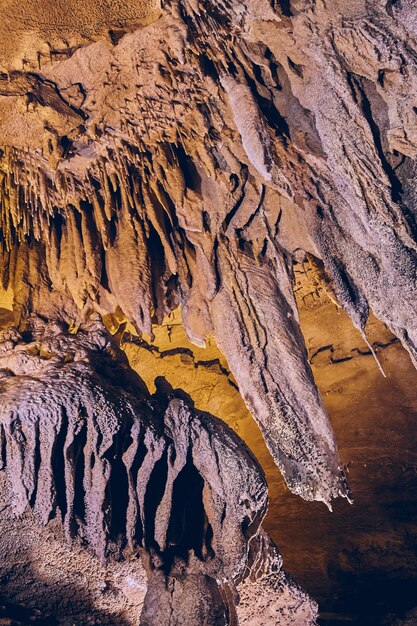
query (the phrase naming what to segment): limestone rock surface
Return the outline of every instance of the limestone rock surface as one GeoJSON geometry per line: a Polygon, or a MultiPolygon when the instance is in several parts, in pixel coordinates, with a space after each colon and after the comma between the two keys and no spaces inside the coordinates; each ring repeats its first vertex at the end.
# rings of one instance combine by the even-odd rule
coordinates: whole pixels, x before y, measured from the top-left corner
{"type": "MultiPolygon", "coordinates": [[[[241,0],[56,1],[6,0],[0,8],[0,305],[12,311],[17,329],[3,336],[1,434],[16,513],[33,506],[44,522],[60,510],[68,536],[82,536],[102,558],[121,551],[123,543],[146,550],[154,584],[161,585],[159,552],[170,552],[175,483],[184,473],[197,489],[196,471],[204,483],[223,472],[215,446],[225,444],[238,480],[235,491],[215,491],[233,503],[230,517],[203,489],[204,510],[211,521],[193,547],[203,558],[187,564],[187,582],[175,568],[166,602],[181,605],[184,584],[201,591],[201,612],[209,619],[235,619],[217,579],[236,580],[244,570],[250,529],[258,528],[266,507],[266,490],[257,463],[215,419],[198,415],[186,401],[161,395],[151,400],[100,326],[75,332],[96,316],[117,317],[132,325],[138,341],[152,342],[154,327],[180,306],[188,339],[201,348],[213,338],[227,360],[227,367],[290,490],[305,499],[326,502],[349,493],[332,429],[309,362],[324,356],[308,354],[298,318],[296,264],[310,263],[318,287],[346,312],[376,358],[365,328],[372,312],[406,348],[414,365],[417,361],[416,283],[417,267],[416,177],[417,137],[417,31],[414,0],[241,0]],[[45,327],[28,324],[31,313],[56,322],[45,327]],[[158,502],[146,496],[146,486],[153,475],[158,502]],[[227,547],[218,539],[225,523],[232,538],[227,547]],[[249,487],[248,504],[239,500],[238,490],[249,487]],[[153,452],[136,465],[148,443],[153,452]],[[74,335],[61,334],[62,323],[69,325],[74,335]],[[90,452],[82,467],[78,463],[84,449],[90,452]],[[125,512],[113,519],[114,503],[125,512]],[[222,617],[209,617],[209,604],[222,617]],[[209,532],[219,544],[210,548],[209,532]]],[[[340,356],[332,342],[328,351],[335,362],[340,356]]]]}
{"type": "MultiPolygon", "coordinates": [[[[46,524],[54,517],[60,518],[68,541],[81,540],[103,560],[137,554],[142,557],[148,574],[148,590],[144,600],[141,624],[237,625],[235,604],[240,600],[235,586],[248,577],[248,549],[256,539],[267,505],[267,488],[262,470],[245,444],[221,420],[190,408],[184,400],[159,393],[150,397],[141,381],[137,380],[99,320],[70,335],[61,324],[32,319],[26,331],[26,342],[12,326],[2,332],[0,347],[1,374],[0,387],[0,425],[2,465],[7,477],[9,502],[16,517],[32,508],[40,523],[46,524]]],[[[315,604],[292,583],[287,583],[280,593],[293,593],[312,610],[310,623],[314,624],[315,604]]]]}

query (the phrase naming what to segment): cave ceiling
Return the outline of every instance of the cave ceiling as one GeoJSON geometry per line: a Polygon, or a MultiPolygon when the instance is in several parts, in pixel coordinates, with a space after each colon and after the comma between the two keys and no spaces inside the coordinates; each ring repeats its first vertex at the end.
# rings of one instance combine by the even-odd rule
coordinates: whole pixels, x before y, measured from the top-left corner
{"type": "Polygon", "coordinates": [[[192,402],[161,386],[153,397],[134,375],[118,345],[149,347],[170,315],[181,315],[186,341],[201,349],[215,345],[219,352],[209,363],[225,374],[232,394],[239,392],[289,490],[307,501],[321,501],[331,508],[334,498],[352,498],[331,425],[311,368],[312,356],[300,326],[300,309],[319,294],[334,308],[345,312],[382,378],[386,374],[374,340],[368,337],[369,320],[379,319],[381,331],[400,341],[414,367],[417,363],[416,281],[417,259],[415,174],[417,149],[417,11],[413,0],[281,0],[61,1],[6,0],[0,3],[0,307],[12,311],[13,323],[2,335],[0,432],[10,493],[16,515],[33,508],[45,524],[60,511],[67,538],[81,537],[103,560],[117,552],[116,535],[145,551],[149,585],[140,624],[164,623],[161,614],[192,612],[192,598],[199,598],[200,624],[260,623],[239,613],[234,586],[271,584],[287,596],[288,623],[314,624],[316,605],[282,573],[279,553],[260,525],[267,508],[266,478],[251,453],[229,430],[199,414],[192,402]],[[183,474],[203,488],[200,543],[172,539],[174,519],[185,502],[175,487],[183,474]],[[218,490],[228,472],[242,478],[233,490],[218,490]],[[111,499],[116,475],[123,481],[123,505],[111,499]],[[297,273],[308,264],[310,286],[297,285],[297,273]],[[250,581],[245,568],[257,568],[264,574],[250,581]],[[159,504],[151,504],[147,493],[161,491],[159,504]],[[298,597],[304,614],[300,618],[291,604],[298,597]],[[176,584],[165,594],[167,570],[176,584]],[[79,455],[87,457],[80,476],[79,455]]]}

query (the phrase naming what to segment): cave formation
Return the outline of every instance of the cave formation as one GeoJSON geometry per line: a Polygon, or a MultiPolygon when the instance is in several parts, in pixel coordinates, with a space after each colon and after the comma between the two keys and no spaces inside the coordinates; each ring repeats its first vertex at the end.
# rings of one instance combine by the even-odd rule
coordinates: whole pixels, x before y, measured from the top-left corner
{"type": "MultiPolygon", "coordinates": [[[[414,187],[417,149],[417,9],[413,0],[129,0],[125,2],[98,0],[7,0],[0,3],[0,367],[1,553],[5,619],[59,623],[182,626],[338,624],[344,617],[357,624],[414,623],[417,568],[406,548],[381,569],[402,568],[410,592],[394,616],[382,602],[379,614],[335,606],[322,618],[299,562],[332,541],[323,503],[352,530],[358,518],[355,490],[361,505],[366,471],[358,482],[355,463],[367,466],[357,450],[375,435],[375,451],[387,435],[379,431],[378,414],[398,451],[382,453],[395,481],[416,494],[417,451],[411,421],[417,411],[413,365],[417,365],[416,279],[417,261],[417,211],[414,187]],[[64,570],[77,589],[88,579],[91,590],[65,610],[70,621],[42,613],[42,585],[47,585],[57,612],[58,587],[51,572],[73,558],[83,577],[64,570]],[[292,536],[293,572],[299,568],[304,589],[286,573],[275,540],[284,545],[292,536]],[[296,531],[305,500],[318,536],[301,552],[309,534],[296,531]],[[372,405],[353,403],[345,377],[350,377],[372,405]],[[24,600],[6,565],[8,559],[31,591],[24,600]],[[26,568],[23,574],[12,547],[22,536],[26,568]],[[287,502],[291,529],[277,522],[279,504],[287,502]],[[359,437],[344,453],[354,423],[359,437]],[[390,399],[393,416],[388,420],[384,397],[390,399]],[[286,484],[277,488],[276,467],[286,484]],[[365,428],[361,413],[375,421],[365,428]],[[102,577],[104,587],[91,591],[102,577]]],[[[392,512],[375,511],[375,517],[394,545],[404,538],[416,547],[417,532],[404,506],[400,523],[392,512]]],[[[359,579],[367,549],[390,550],[367,529],[359,543],[356,569],[347,547],[335,570],[359,579]]],[[[334,542],[343,546],[343,528],[335,521],[334,542]]]]}

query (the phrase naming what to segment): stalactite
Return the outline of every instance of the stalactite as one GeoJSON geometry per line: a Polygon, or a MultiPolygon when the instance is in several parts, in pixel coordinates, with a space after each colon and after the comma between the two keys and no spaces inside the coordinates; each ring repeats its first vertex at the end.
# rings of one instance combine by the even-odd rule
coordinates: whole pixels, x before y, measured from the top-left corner
{"type": "Polygon", "coordinates": [[[152,323],[181,303],[189,337],[200,345],[213,333],[228,357],[232,371],[290,488],[307,498],[329,501],[346,490],[331,431],[308,365],[291,292],[291,256],[297,248],[320,258],[333,295],[363,333],[370,309],[395,332],[416,362],[415,275],[417,264],[413,199],[402,188],[402,158],[412,160],[416,154],[413,106],[417,74],[413,65],[414,41],[409,42],[406,5],[387,10],[384,2],[375,2],[374,10],[353,17],[346,8],[318,6],[314,1],[290,10],[273,3],[210,1],[203,12],[200,3],[174,0],[165,4],[162,19],[132,30],[109,45],[93,41],[52,63],[45,60],[36,73],[10,67],[0,82],[0,103],[6,122],[18,113],[27,125],[13,137],[4,125],[0,161],[0,223],[2,254],[15,294],[16,319],[33,310],[50,318],[57,315],[78,325],[92,310],[111,314],[118,306],[140,332],[152,333],[152,323]],[[275,203],[298,215],[289,237],[268,194],[275,194],[275,203]],[[82,96],[74,101],[67,94],[79,81],[82,66],[82,96]],[[28,112],[27,97],[37,114],[28,112]]]}

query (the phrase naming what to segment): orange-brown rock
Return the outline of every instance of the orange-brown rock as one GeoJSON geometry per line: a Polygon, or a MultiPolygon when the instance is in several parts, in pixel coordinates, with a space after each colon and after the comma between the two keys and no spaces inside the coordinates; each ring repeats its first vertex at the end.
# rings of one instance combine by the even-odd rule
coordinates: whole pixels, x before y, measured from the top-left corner
{"type": "MultiPolygon", "coordinates": [[[[349,495],[333,432],[313,375],[300,324],[294,288],[294,263],[310,263],[316,281],[337,306],[342,306],[376,358],[375,348],[365,335],[370,310],[401,342],[417,365],[416,289],[417,253],[415,178],[417,149],[415,8],[412,0],[361,0],[328,2],[320,0],[179,0],[132,2],[17,2],[8,0],[0,9],[0,259],[4,302],[23,333],[32,313],[75,330],[97,315],[131,324],[138,341],[152,341],[155,325],[180,306],[187,338],[200,348],[214,337],[236,384],[290,490],[306,499],[331,503],[334,498],[349,495]]],[[[15,492],[23,507],[32,499],[39,470],[33,431],[17,457],[23,487],[15,492]],[[33,461],[25,468],[26,452],[33,461]]],[[[220,598],[212,584],[213,572],[197,572],[186,584],[207,591],[200,610],[210,622],[208,605],[220,598]]],[[[183,579],[175,572],[172,595],[165,601],[183,606],[183,579]]],[[[60,425],[55,405],[46,426],[51,442],[60,425]]],[[[38,391],[36,377],[22,385],[30,405],[38,391]]],[[[88,389],[88,416],[95,414],[95,374],[88,389]]],[[[40,506],[47,518],[54,505],[50,486],[40,506]]],[[[191,426],[176,404],[174,423],[181,423],[183,435],[191,426]]],[[[71,382],[71,360],[58,365],[71,382]]],[[[31,354],[18,367],[34,368],[31,354]]],[[[131,427],[124,411],[119,428],[131,427]]],[[[15,385],[5,366],[5,385],[15,385]]],[[[48,367],[39,387],[48,387],[48,367]]],[[[69,426],[86,416],[79,410],[69,426]]],[[[226,554],[219,559],[219,567],[227,567],[226,554]]],[[[10,335],[5,352],[16,340],[10,335]]],[[[16,399],[10,395],[9,414],[16,399]]],[[[80,339],[65,338],[69,346],[80,339]]]]}

